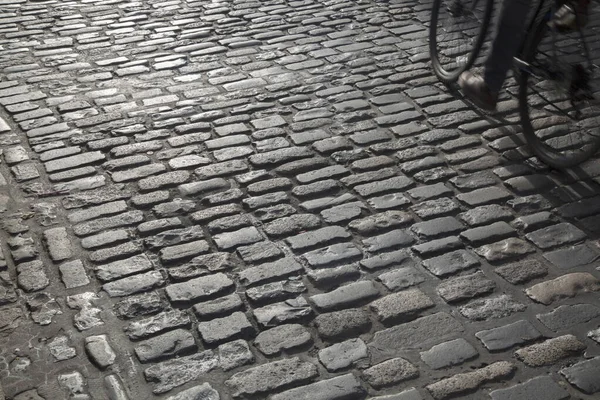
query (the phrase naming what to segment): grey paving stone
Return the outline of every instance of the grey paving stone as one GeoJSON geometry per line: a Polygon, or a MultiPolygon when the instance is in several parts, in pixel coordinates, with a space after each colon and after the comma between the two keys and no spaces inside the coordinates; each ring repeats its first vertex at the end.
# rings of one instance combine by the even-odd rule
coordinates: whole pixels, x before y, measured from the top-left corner
{"type": "Polygon", "coordinates": [[[317,309],[323,311],[328,311],[348,307],[379,295],[379,291],[375,286],[372,281],[363,281],[349,284],[327,293],[312,295],[310,299],[317,309]]]}
{"type": "Polygon", "coordinates": [[[434,239],[443,236],[448,236],[463,230],[464,226],[459,221],[452,217],[443,217],[423,222],[417,223],[412,225],[411,230],[422,239],[427,240],[434,239]]]}
{"type": "Polygon", "coordinates": [[[531,241],[537,246],[542,249],[546,249],[583,240],[586,236],[584,232],[580,230],[570,223],[561,223],[526,234],[526,238],[531,241]]]}
{"type": "Polygon", "coordinates": [[[476,189],[468,193],[461,194],[457,195],[457,199],[462,202],[469,206],[480,206],[493,203],[500,202],[504,201],[512,197],[510,193],[503,189],[498,187],[488,187],[476,189]]]}
{"type": "Polygon", "coordinates": [[[292,384],[298,384],[308,382],[319,376],[316,366],[311,363],[302,361],[298,358],[294,358],[286,359],[260,365],[235,374],[224,383],[230,389],[233,397],[240,397],[244,395],[252,395],[264,393],[292,384]],[[294,374],[290,374],[289,371],[294,371],[294,374]]]}
{"type": "Polygon", "coordinates": [[[328,371],[332,372],[349,367],[351,365],[355,362],[368,356],[367,347],[361,339],[351,339],[334,344],[319,351],[318,356],[321,363],[326,367],[328,371]]]}
{"type": "Polygon", "coordinates": [[[209,320],[215,317],[226,315],[243,308],[243,302],[238,294],[236,293],[218,298],[217,299],[200,302],[194,305],[193,309],[199,320],[209,320]]]}
{"type": "Polygon", "coordinates": [[[400,392],[402,393],[381,396],[373,397],[368,398],[371,400],[422,400],[424,399],[415,387],[407,390],[400,392]]]}
{"type": "Polygon", "coordinates": [[[138,343],[134,350],[140,362],[145,363],[172,357],[192,350],[196,349],[196,344],[193,336],[189,331],[181,329],[176,329],[138,343]]]}
{"type": "Polygon", "coordinates": [[[547,211],[543,211],[536,213],[519,217],[514,220],[511,225],[518,229],[522,230],[525,232],[529,232],[543,228],[554,223],[555,219],[551,213],[547,211]]]}
{"type": "MultiPolygon", "coordinates": [[[[360,261],[360,265],[364,268],[370,271],[373,271],[385,268],[411,265],[415,265],[415,259],[409,251],[403,249],[400,250],[378,254],[364,259],[360,261]]],[[[409,236],[403,231],[397,230],[375,237],[382,242],[378,244],[384,247],[390,241],[395,244],[394,240],[404,241],[408,239],[412,242],[413,238],[409,236]],[[400,236],[400,239],[394,239],[395,236],[400,236]]],[[[369,241],[370,244],[376,244],[379,242],[369,241]]],[[[366,241],[370,239],[365,239],[366,241]]]]}
{"type": "Polygon", "coordinates": [[[600,308],[590,304],[577,304],[573,305],[564,305],[560,306],[548,313],[535,315],[539,320],[550,329],[554,331],[565,330],[582,323],[584,323],[600,316],[600,308]]]}
{"type": "Polygon", "coordinates": [[[489,225],[474,228],[463,231],[459,236],[472,245],[481,245],[487,243],[496,241],[515,235],[517,231],[505,222],[496,222],[489,225]]]}
{"type": "Polygon", "coordinates": [[[220,398],[219,393],[214,389],[213,389],[209,383],[204,383],[197,386],[192,387],[167,398],[167,400],[219,400],[220,398]]]}
{"type": "Polygon", "coordinates": [[[543,264],[536,260],[532,259],[533,260],[524,260],[496,268],[494,271],[499,275],[512,284],[520,284],[528,282],[536,278],[542,277],[547,274],[548,270],[543,264]]]}
{"type": "Polygon", "coordinates": [[[422,317],[412,321],[379,331],[374,334],[373,339],[369,344],[371,353],[386,354],[395,354],[398,352],[413,349],[422,349],[459,335],[464,330],[461,324],[447,313],[441,312],[434,314],[422,317]]]}
{"type": "Polygon", "coordinates": [[[600,376],[600,357],[596,357],[591,359],[580,362],[567,368],[563,368],[560,372],[569,382],[580,390],[587,394],[592,394],[600,392],[600,383],[598,380],[598,376],[600,376]]]}
{"type": "Polygon", "coordinates": [[[347,374],[324,380],[304,386],[288,390],[270,397],[271,400],[336,400],[349,399],[347,400],[363,399],[366,394],[365,390],[358,379],[352,373],[347,374]]]}
{"type": "Polygon", "coordinates": [[[301,296],[281,302],[272,304],[259,308],[255,308],[253,311],[254,316],[258,323],[263,327],[277,326],[283,323],[303,321],[308,317],[312,315],[313,311],[307,301],[301,296]]]}
{"type": "Polygon", "coordinates": [[[220,366],[225,372],[243,365],[249,364],[254,362],[255,358],[249,347],[248,343],[243,338],[222,344],[218,347],[219,363],[220,366]]]}
{"type": "Polygon", "coordinates": [[[97,335],[95,336],[89,336],[85,338],[85,346],[86,352],[94,364],[101,369],[104,369],[115,363],[116,355],[108,341],[107,335],[97,335]]]}
{"type": "Polygon", "coordinates": [[[467,318],[473,321],[479,321],[497,319],[506,317],[515,313],[525,311],[527,307],[523,304],[518,302],[510,296],[503,293],[502,295],[494,297],[489,297],[482,299],[474,300],[459,309],[460,313],[467,318]]]}
{"type": "Polygon", "coordinates": [[[265,282],[271,280],[284,278],[291,275],[294,275],[304,270],[301,264],[300,264],[292,258],[284,258],[274,262],[267,263],[254,267],[248,268],[240,272],[240,281],[248,286],[265,282]]]}
{"type": "Polygon", "coordinates": [[[525,320],[519,320],[519,321],[503,326],[477,332],[475,335],[484,345],[488,350],[493,351],[505,350],[517,345],[518,345],[539,339],[542,335],[531,323],[525,320]]]}
{"type": "Polygon", "coordinates": [[[229,316],[220,318],[216,318],[210,321],[202,322],[198,323],[198,330],[204,342],[210,344],[219,343],[233,339],[237,339],[241,337],[253,336],[255,332],[254,328],[247,318],[244,313],[237,311],[229,316]]]}
{"type": "Polygon", "coordinates": [[[62,281],[67,289],[84,286],[90,283],[89,279],[86,272],[83,264],[81,260],[74,260],[63,263],[59,267],[62,281]]]}
{"type": "Polygon", "coordinates": [[[189,316],[184,312],[177,310],[168,310],[155,315],[131,322],[124,329],[124,331],[131,340],[136,340],[146,338],[152,335],[172,329],[176,328],[189,326],[191,323],[189,316]]]}
{"type": "Polygon", "coordinates": [[[288,280],[270,283],[255,287],[250,288],[246,290],[246,295],[248,299],[254,303],[258,304],[271,303],[277,301],[285,300],[287,298],[294,297],[301,293],[305,292],[307,289],[303,282],[299,279],[295,279],[293,277],[288,280]]]}
{"type": "Polygon", "coordinates": [[[166,392],[193,380],[199,379],[206,374],[218,366],[218,358],[210,349],[205,351],[156,364],[144,370],[146,380],[154,383],[153,393],[158,394],[166,392]]]}
{"type": "Polygon", "coordinates": [[[166,289],[166,293],[169,299],[174,302],[182,302],[205,299],[213,297],[226,291],[234,286],[234,282],[222,272],[210,275],[204,276],[187,281],[179,283],[170,284],[166,289]]]}
{"type": "Polygon", "coordinates": [[[450,279],[439,284],[437,290],[440,296],[447,302],[451,303],[460,301],[483,295],[493,291],[496,286],[494,282],[486,278],[480,270],[472,274],[450,279]]]}
{"type": "Polygon", "coordinates": [[[434,399],[439,400],[462,394],[475,390],[483,384],[487,382],[507,379],[512,373],[516,367],[509,362],[504,361],[500,361],[479,369],[469,372],[455,375],[449,378],[443,379],[427,386],[426,388],[431,394],[434,399]]]}
{"type": "Polygon", "coordinates": [[[254,341],[254,345],[265,355],[272,355],[280,353],[283,350],[287,350],[308,344],[313,340],[310,333],[304,326],[297,324],[284,324],[259,333],[254,341]]]}
{"type": "Polygon", "coordinates": [[[412,246],[412,249],[418,254],[423,257],[429,257],[437,255],[464,247],[464,245],[458,237],[454,236],[451,236],[441,239],[432,240],[424,243],[412,246]]]}
{"type": "Polygon", "coordinates": [[[500,262],[521,257],[528,254],[535,252],[535,247],[521,239],[511,237],[498,242],[485,245],[475,249],[476,253],[485,258],[489,262],[500,262]]]}
{"type": "Polygon", "coordinates": [[[456,251],[450,252],[440,256],[428,259],[423,261],[423,266],[433,274],[439,277],[447,276],[463,270],[472,268],[481,264],[472,254],[465,250],[458,250],[456,251]]]}
{"type": "Polygon", "coordinates": [[[539,376],[520,384],[515,385],[511,387],[503,389],[499,389],[491,392],[490,395],[493,400],[525,400],[535,398],[543,398],[549,400],[561,400],[569,398],[571,396],[566,391],[549,376],[539,376]]]}
{"type": "Polygon", "coordinates": [[[527,289],[526,294],[535,301],[548,305],[557,300],[565,298],[574,297],[581,293],[600,291],[600,281],[590,273],[584,272],[580,272],[563,275],[555,279],[539,283],[527,289]]]}
{"type": "Polygon", "coordinates": [[[398,227],[406,225],[413,221],[412,217],[409,213],[402,211],[386,211],[357,220],[353,221],[347,225],[349,228],[359,233],[364,235],[377,233],[398,227]]]}
{"type": "MultiPolygon", "coordinates": [[[[209,245],[205,240],[197,240],[191,242],[164,247],[159,252],[159,259],[165,264],[184,261],[200,254],[206,253],[210,250],[209,245]]],[[[174,226],[180,226],[179,224],[174,226]]]]}
{"type": "Polygon", "coordinates": [[[573,356],[583,351],[587,347],[574,336],[569,334],[562,336],[548,339],[543,342],[531,345],[520,349],[515,352],[515,355],[527,365],[537,367],[547,365],[551,365],[564,358],[573,356]]]}
{"type": "Polygon", "coordinates": [[[408,380],[416,378],[419,376],[419,372],[417,368],[405,359],[401,358],[394,358],[375,365],[363,371],[363,375],[369,384],[376,388],[380,388],[396,384],[408,380]]]}
{"type": "Polygon", "coordinates": [[[146,315],[150,315],[162,311],[166,308],[167,304],[166,300],[161,297],[157,292],[150,292],[128,297],[115,304],[114,309],[116,314],[119,318],[130,319],[146,315]]]}
{"type": "Polygon", "coordinates": [[[17,274],[17,283],[20,288],[27,292],[37,291],[46,288],[50,283],[44,264],[38,260],[18,264],[16,268],[17,274]]]}
{"type": "Polygon", "coordinates": [[[468,360],[472,359],[478,356],[478,353],[474,347],[464,339],[460,338],[433,346],[430,350],[420,353],[421,358],[427,365],[433,369],[439,369],[461,364],[468,360]]]}
{"type": "Polygon", "coordinates": [[[392,320],[396,320],[409,317],[434,306],[433,301],[424,293],[418,289],[408,289],[408,290],[397,292],[378,299],[371,303],[370,307],[376,314],[381,321],[386,322],[392,320]]]}
{"type": "Polygon", "coordinates": [[[294,250],[301,251],[318,246],[322,246],[336,240],[349,238],[351,235],[343,228],[339,226],[330,226],[303,233],[301,233],[295,236],[289,237],[285,239],[286,243],[294,250]]]}
{"type": "Polygon", "coordinates": [[[347,263],[363,255],[362,254],[361,250],[352,243],[342,243],[340,244],[336,244],[316,250],[304,253],[303,256],[309,265],[314,268],[319,268],[338,263],[347,263]]]}
{"type": "Polygon", "coordinates": [[[554,251],[545,253],[543,257],[554,265],[562,269],[570,269],[595,262],[600,256],[597,251],[585,244],[572,246],[563,249],[559,249],[554,251]]]}
{"type": "Polygon", "coordinates": [[[213,239],[217,245],[220,250],[226,250],[243,245],[247,245],[258,242],[264,239],[260,233],[254,226],[243,228],[233,232],[229,232],[218,234],[213,236],[213,239]]]}
{"type": "Polygon", "coordinates": [[[425,281],[424,275],[422,274],[413,267],[402,267],[380,274],[377,279],[380,280],[385,287],[392,291],[400,290],[408,287],[413,286],[425,281]]]}

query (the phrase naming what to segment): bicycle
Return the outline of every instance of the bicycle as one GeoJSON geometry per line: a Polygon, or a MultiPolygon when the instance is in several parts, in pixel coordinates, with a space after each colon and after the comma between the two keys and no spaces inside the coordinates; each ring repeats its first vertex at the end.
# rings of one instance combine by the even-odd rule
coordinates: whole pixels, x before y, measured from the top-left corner
{"type": "MultiPolygon", "coordinates": [[[[518,97],[519,103],[519,113],[525,139],[536,156],[546,164],[557,169],[565,169],[578,165],[593,156],[600,147],[600,58],[592,59],[588,39],[582,29],[569,33],[559,33],[549,27],[548,23],[559,5],[555,1],[540,0],[529,25],[519,53],[514,60],[514,75],[519,85],[518,97]]],[[[491,22],[494,0],[434,0],[430,23],[429,44],[433,70],[439,79],[446,84],[454,83],[462,73],[473,66],[483,46],[491,22]]]]}

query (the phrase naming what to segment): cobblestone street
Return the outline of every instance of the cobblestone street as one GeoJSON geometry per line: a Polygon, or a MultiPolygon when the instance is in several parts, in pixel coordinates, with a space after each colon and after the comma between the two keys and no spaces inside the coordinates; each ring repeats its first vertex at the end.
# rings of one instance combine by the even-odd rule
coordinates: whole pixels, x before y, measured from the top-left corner
{"type": "MultiPolygon", "coordinates": [[[[553,171],[532,156],[520,130],[514,79],[509,79],[496,115],[482,114],[434,76],[429,62],[428,31],[432,0],[60,0],[0,0],[0,400],[366,400],[464,400],[600,400],[600,165],[597,158],[567,172],[553,171]]],[[[586,27],[597,62],[600,55],[600,4],[586,27]]]]}

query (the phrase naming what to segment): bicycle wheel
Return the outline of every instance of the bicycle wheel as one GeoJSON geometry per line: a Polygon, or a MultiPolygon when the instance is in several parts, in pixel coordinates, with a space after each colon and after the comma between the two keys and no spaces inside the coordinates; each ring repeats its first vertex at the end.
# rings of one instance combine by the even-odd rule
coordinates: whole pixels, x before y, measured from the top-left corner
{"type": "Polygon", "coordinates": [[[530,37],[523,53],[523,60],[528,66],[520,67],[519,109],[524,134],[534,154],[542,161],[548,165],[558,169],[564,169],[575,166],[593,156],[600,147],[600,67],[593,60],[586,44],[591,38],[586,39],[582,33],[559,34],[550,30],[543,21],[530,37]]]}
{"type": "Polygon", "coordinates": [[[488,29],[493,8],[494,0],[434,0],[430,22],[429,39],[430,54],[434,71],[440,80],[447,83],[451,83],[457,80],[460,74],[472,66],[483,44],[488,29]]]}

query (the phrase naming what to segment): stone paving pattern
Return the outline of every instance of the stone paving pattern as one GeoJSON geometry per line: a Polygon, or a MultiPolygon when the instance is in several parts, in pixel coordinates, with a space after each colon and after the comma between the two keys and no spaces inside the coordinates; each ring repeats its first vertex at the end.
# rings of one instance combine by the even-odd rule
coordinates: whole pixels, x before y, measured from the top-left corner
{"type": "MultiPolygon", "coordinates": [[[[526,399],[598,399],[600,395],[600,242],[600,170],[596,159],[566,174],[549,170],[531,156],[519,131],[513,80],[494,118],[479,114],[436,81],[428,65],[427,32],[430,0],[287,1],[99,0],[0,0],[0,218],[0,399],[216,400],[221,399],[319,400],[526,399]]],[[[589,34],[600,35],[600,17],[590,21],[589,34]]],[[[600,41],[593,40],[592,54],[600,55],[600,41]]]]}

